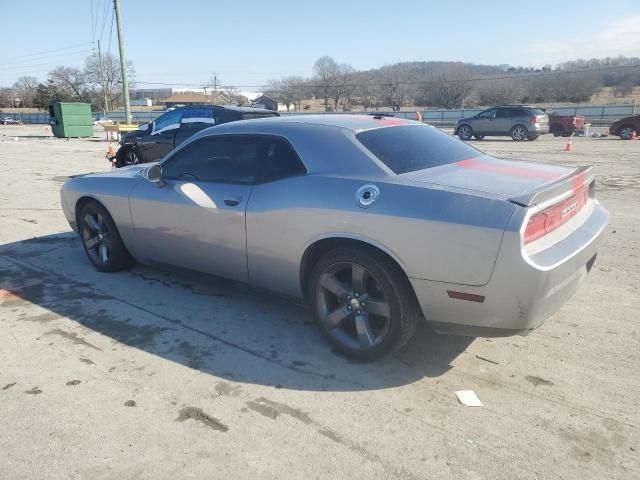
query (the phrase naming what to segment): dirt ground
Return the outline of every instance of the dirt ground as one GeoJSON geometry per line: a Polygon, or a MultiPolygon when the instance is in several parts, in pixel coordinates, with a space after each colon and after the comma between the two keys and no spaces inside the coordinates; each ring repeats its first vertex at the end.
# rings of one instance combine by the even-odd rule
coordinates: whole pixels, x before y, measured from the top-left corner
{"type": "Polygon", "coordinates": [[[99,274],[90,267],[78,240],[69,230],[59,206],[59,188],[68,175],[109,169],[102,139],[54,139],[44,126],[0,127],[0,477],[10,479],[35,478],[149,479],[182,478],[305,478],[640,479],[640,380],[640,292],[640,142],[586,138],[575,139],[573,153],[564,152],[565,139],[544,137],[535,142],[516,143],[508,139],[486,139],[474,144],[491,154],[569,164],[595,164],[598,198],[611,210],[611,220],[594,268],[575,297],[529,337],[482,339],[435,335],[422,327],[405,350],[374,364],[353,363],[332,352],[312,321],[309,310],[290,301],[211,278],[166,273],[140,266],[119,274],[99,274]],[[454,390],[473,389],[485,406],[467,409],[458,403],[454,390]]]}

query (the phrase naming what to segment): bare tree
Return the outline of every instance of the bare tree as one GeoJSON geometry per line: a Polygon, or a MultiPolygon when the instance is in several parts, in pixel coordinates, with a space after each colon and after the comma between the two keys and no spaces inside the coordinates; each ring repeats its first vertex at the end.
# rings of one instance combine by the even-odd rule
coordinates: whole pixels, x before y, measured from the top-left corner
{"type": "Polygon", "coordinates": [[[467,67],[461,64],[448,64],[440,66],[430,77],[428,88],[429,96],[434,105],[445,108],[456,108],[462,106],[465,100],[470,94],[472,90],[472,85],[467,67]]]}
{"type": "Polygon", "coordinates": [[[79,69],[72,67],[67,67],[61,66],[56,68],[49,73],[49,77],[56,89],[66,94],[75,101],[87,101],[89,98],[89,94],[87,78],[86,74],[79,69]]]}
{"type": "Polygon", "coordinates": [[[321,95],[324,100],[325,112],[329,107],[329,100],[332,96],[333,90],[336,84],[339,73],[339,66],[333,58],[329,56],[324,56],[315,61],[313,68],[314,76],[320,90],[321,95]]]}
{"type": "Polygon", "coordinates": [[[36,91],[38,86],[38,82],[37,78],[30,76],[22,76],[13,84],[13,88],[18,97],[21,101],[21,105],[27,107],[33,106],[33,100],[36,94],[36,91]]]}
{"type": "Polygon", "coordinates": [[[356,70],[349,64],[341,64],[336,67],[334,83],[330,90],[332,99],[334,104],[334,111],[338,111],[339,108],[340,100],[343,99],[345,108],[350,109],[351,99],[354,89],[352,82],[352,77],[356,70]]]}
{"type": "Polygon", "coordinates": [[[504,104],[516,102],[520,96],[521,90],[512,79],[489,79],[479,83],[476,93],[479,104],[485,106],[504,104]]]}
{"type": "MultiPolygon", "coordinates": [[[[96,103],[105,110],[112,108],[121,100],[123,95],[121,79],[122,77],[120,63],[118,59],[113,55],[109,53],[104,54],[100,57],[95,53],[86,59],[84,74],[86,82],[90,84],[90,86],[100,90],[96,96],[96,103]]],[[[135,71],[131,62],[128,62],[127,69],[130,89],[135,86],[135,71]]]]}
{"type": "Polygon", "coordinates": [[[398,64],[384,66],[381,70],[382,78],[384,102],[391,106],[393,111],[399,111],[402,107],[414,94],[415,90],[411,80],[411,75],[409,67],[406,63],[396,63],[398,64]]]}

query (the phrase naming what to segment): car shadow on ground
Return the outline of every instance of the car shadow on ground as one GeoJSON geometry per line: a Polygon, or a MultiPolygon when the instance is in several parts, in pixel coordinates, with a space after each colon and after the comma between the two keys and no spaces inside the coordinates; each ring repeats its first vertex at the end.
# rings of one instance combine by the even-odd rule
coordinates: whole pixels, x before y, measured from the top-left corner
{"type": "MultiPolygon", "coordinates": [[[[438,335],[422,325],[410,343],[400,351],[374,363],[355,362],[333,352],[313,320],[309,309],[290,300],[203,274],[164,271],[144,266],[136,266],[130,271],[108,274],[96,272],[90,265],[76,236],[72,232],[33,238],[0,246],[0,292],[6,292],[0,306],[14,311],[18,321],[37,321],[50,331],[64,331],[92,346],[86,354],[106,355],[120,343],[140,349],[164,359],[231,381],[267,385],[283,388],[317,391],[371,390],[406,385],[427,377],[440,377],[451,368],[451,362],[465,350],[474,339],[466,337],[438,335]],[[78,325],[69,325],[62,317],[66,317],[78,325]],[[104,336],[95,338],[94,331],[104,336]]],[[[75,354],[75,342],[69,346],[69,355],[75,354]]]]}

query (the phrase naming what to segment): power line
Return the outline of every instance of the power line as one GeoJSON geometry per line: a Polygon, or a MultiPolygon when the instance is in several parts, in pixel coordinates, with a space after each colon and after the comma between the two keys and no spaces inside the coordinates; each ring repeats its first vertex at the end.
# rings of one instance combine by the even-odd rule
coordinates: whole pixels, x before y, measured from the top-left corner
{"type": "Polygon", "coordinates": [[[104,2],[104,8],[102,18],[103,20],[100,34],[99,39],[102,40],[108,16],[109,16],[109,11],[110,1],[106,0],[104,2]]]}
{"type": "MultiPolygon", "coordinates": [[[[15,59],[28,57],[39,56],[54,52],[73,49],[84,46],[94,43],[92,42],[85,42],[83,43],[74,45],[67,47],[43,51],[35,53],[30,54],[22,55],[0,59],[0,62],[3,62],[15,59]]],[[[39,59],[34,59],[37,60],[39,59]]]]}
{"type": "MultiPolygon", "coordinates": [[[[0,66],[10,65],[10,68],[14,66],[13,64],[29,63],[30,62],[43,60],[51,58],[66,57],[66,56],[75,55],[86,52],[86,48],[84,49],[76,50],[63,53],[55,55],[49,55],[44,58],[33,58],[29,59],[17,60],[6,62],[0,62],[0,66]]],[[[21,65],[17,65],[18,67],[21,65]]]]}
{"type": "MultiPolygon", "coordinates": [[[[56,60],[58,61],[39,63],[41,64],[37,64],[22,66],[14,66],[8,69],[8,70],[3,68],[2,73],[9,72],[30,73],[25,71],[25,69],[32,69],[35,67],[43,66],[45,65],[60,64],[62,60],[56,60]]],[[[83,60],[92,52],[91,50],[88,54],[82,57],[78,57],[63,60],[66,62],[74,62],[79,60],[83,60]]]]}

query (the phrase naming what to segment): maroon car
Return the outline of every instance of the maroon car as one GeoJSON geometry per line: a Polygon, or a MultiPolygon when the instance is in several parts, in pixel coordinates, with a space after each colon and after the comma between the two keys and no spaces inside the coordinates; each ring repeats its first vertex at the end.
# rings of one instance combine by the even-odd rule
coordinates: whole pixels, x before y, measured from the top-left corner
{"type": "Polygon", "coordinates": [[[547,110],[546,112],[549,118],[549,131],[555,136],[569,136],[575,133],[584,127],[585,123],[585,117],[581,115],[567,116],[560,115],[551,110],[547,110]]]}
{"type": "Polygon", "coordinates": [[[640,132],[640,115],[634,115],[636,116],[631,116],[618,120],[611,124],[609,131],[610,134],[620,136],[621,139],[626,140],[631,139],[636,133],[636,137],[640,132]]]}

